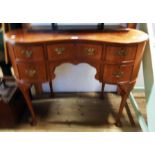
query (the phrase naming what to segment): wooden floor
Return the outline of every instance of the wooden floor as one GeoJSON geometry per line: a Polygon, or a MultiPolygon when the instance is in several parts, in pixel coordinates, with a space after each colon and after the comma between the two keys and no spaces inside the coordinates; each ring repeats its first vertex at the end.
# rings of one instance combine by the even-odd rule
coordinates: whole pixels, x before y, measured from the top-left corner
{"type": "MultiPolygon", "coordinates": [[[[15,128],[9,129],[0,129],[0,131],[36,131],[34,132],[41,131],[46,131],[53,132],[51,131],[76,132],[98,132],[96,131],[104,132],[102,131],[109,132],[134,132],[141,131],[136,118],[135,114],[131,105],[128,100],[128,104],[135,122],[137,126],[132,127],[127,114],[126,110],[124,110],[121,122],[122,122],[122,126],[118,128],[115,124],[115,120],[118,110],[121,98],[117,95],[113,93],[106,93],[104,99],[100,98],[98,93],[75,93],[71,94],[56,94],[52,100],[48,101],[43,100],[42,103],[36,102],[33,103],[35,111],[36,111],[37,115],[38,122],[36,126],[31,126],[28,120],[29,114],[27,110],[25,112],[21,120],[15,128]]],[[[141,111],[146,120],[145,101],[144,93],[134,93],[136,99],[139,104],[141,111]]]]}

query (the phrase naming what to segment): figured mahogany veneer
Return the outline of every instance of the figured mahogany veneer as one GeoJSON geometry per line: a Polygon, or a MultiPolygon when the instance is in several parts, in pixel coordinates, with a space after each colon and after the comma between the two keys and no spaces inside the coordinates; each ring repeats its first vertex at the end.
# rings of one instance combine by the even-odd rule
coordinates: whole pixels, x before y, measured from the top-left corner
{"type": "Polygon", "coordinates": [[[15,56],[17,60],[32,60],[30,61],[35,60],[40,60],[38,59],[43,60],[44,60],[44,51],[43,46],[16,46],[14,47],[15,51],[15,56]]]}
{"type": "Polygon", "coordinates": [[[29,90],[32,84],[42,83],[49,81],[51,90],[52,92],[52,81],[55,77],[54,72],[56,67],[62,63],[69,62],[75,64],[81,63],[85,62],[96,68],[96,73],[95,78],[99,80],[103,84],[102,89],[102,95],[103,93],[105,83],[113,84],[117,84],[121,90],[121,94],[122,98],[117,119],[117,125],[120,121],[120,118],[128,96],[130,92],[133,88],[135,84],[144,50],[145,45],[148,38],[147,34],[138,30],[128,29],[128,31],[120,32],[97,32],[61,33],[55,33],[27,32],[23,30],[18,30],[7,33],[5,37],[8,46],[9,54],[13,67],[18,84],[27,102],[28,107],[31,113],[32,119],[32,123],[36,123],[36,117],[33,109],[31,100],[29,90]]]}
{"type": "Polygon", "coordinates": [[[130,81],[133,67],[131,64],[125,65],[127,64],[123,64],[117,65],[119,64],[113,65],[106,64],[105,66],[104,64],[103,80],[104,81],[106,82],[104,83],[112,83],[116,84],[114,83],[126,82],[130,81]]]}
{"type": "Polygon", "coordinates": [[[134,62],[136,54],[136,52],[133,52],[137,50],[137,45],[127,46],[122,46],[124,45],[119,46],[109,45],[111,46],[106,46],[106,50],[105,50],[106,52],[105,61],[110,62],[120,63],[121,62],[130,61],[134,62]]]}

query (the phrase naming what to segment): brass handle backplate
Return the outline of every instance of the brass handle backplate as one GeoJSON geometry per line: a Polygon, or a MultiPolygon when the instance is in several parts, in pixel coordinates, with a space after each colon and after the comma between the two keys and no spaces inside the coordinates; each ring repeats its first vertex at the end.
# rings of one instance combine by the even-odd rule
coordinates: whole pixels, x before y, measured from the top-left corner
{"type": "Polygon", "coordinates": [[[28,76],[32,78],[33,76],[34,78],[37,72],[35,69],[30,69],[25,71],[28,76]]]}
{"type": "Polygon", "coordinates": [[[117,78],[121,78],[124,74],[124,72],[120,71],[115,71],[113,74],[114,77],[117,78]]]}
{"type": "Polygon", "coordinates": [[[66,48],[61,47],[63,48],[55,48],[55,50],[54,50],[57,54],[58,55],[62,55],[64,53],[65,49],[66,48]]]}
{"type": "Polygon", "coordinates": [[[85,48],[86,54],[89,56],[91,56],[95,55],[95,49],[93,48],[85,48]]]}
{"type": "Polygon", "coordinates": [[[124,50],[120,50],[115,53],[119,56],[125,56],[129,53],[128,52],[124,50]]]}
{"type": "Polygon", "coordinates": [[[30,50],[23,50],[21,51],[22,55],[23,55],[28,58],[32,57],[33,52],[30,50]]]}

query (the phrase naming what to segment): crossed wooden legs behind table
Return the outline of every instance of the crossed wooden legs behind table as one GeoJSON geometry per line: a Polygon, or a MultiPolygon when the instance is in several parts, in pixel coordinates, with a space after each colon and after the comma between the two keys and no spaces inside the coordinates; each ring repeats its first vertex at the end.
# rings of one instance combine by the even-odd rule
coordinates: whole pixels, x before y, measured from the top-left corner
{"type": "MultiPolygon", "coordinates": [[[[118,86],[120,90],[120,94],[122,99],[121,100],[120,106],[119,109],[116,120],[116,125],[119,126],[120,126],[120,121],[123,111],[124,108],[127,104],[127,99],[129,95],[129,94],[133,87],[135,83],[135,82],[131,83],[124,83],[118,84],[118,86]]],[[[101,98],[104,98],[104,93],[105,83],[102,83],[101,92],[101,98]]],[[[133,120],[130,120],[133,125],[134,127],[134,124],[133,120]]]]}
{"type": "Polygon", "coordinates": [[[118,86],[120,89],[120,94],[122,99],[121,100],[121,101],[118,113],[116,120],[116,125],[119,126],[120,126],[120,121],[122,114],[123,110],[127,103],[127,99],[129,96],[130,92],[133,88],[135,84],[135,82],[131,82],[133,83],[123,83],[118,85],[118,86]]]}

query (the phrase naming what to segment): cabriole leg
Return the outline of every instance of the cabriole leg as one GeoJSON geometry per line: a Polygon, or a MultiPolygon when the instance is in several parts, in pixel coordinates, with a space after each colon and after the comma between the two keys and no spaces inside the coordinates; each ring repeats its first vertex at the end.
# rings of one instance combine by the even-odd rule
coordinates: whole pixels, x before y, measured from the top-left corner
{"type": "Polygon", "coordinates": [[[26,103],[30,112],[32,119],[31,124],[34,125],[37,123],[36,116],[32,105],[31,98],[30,93],[29,95],[29,90],[31,85],[29,84],[24,84],[18,83],[18,85],[23,94],[24,97],[26,101],[26,103]]]}

